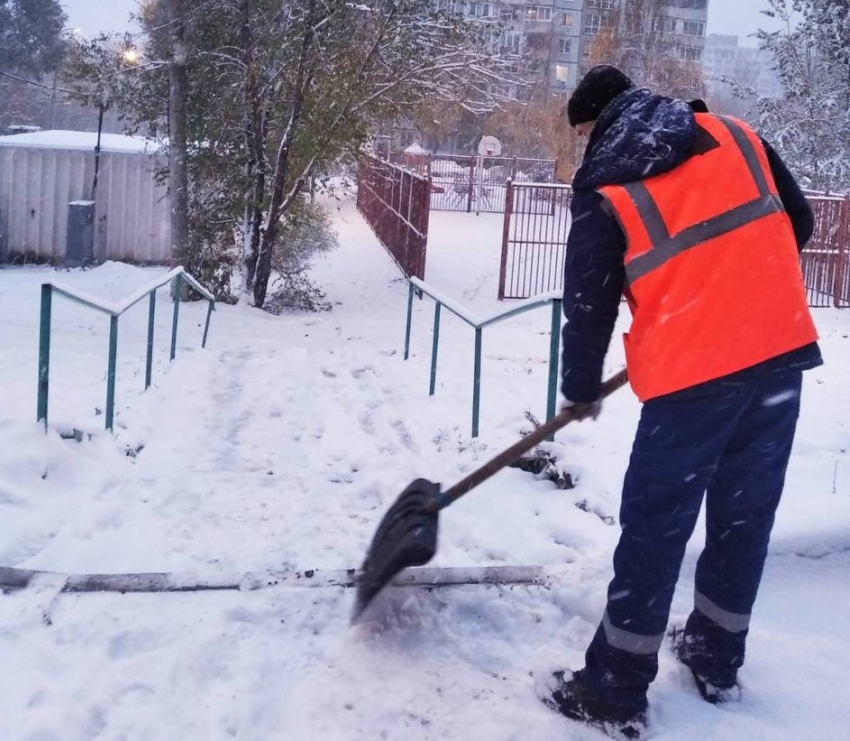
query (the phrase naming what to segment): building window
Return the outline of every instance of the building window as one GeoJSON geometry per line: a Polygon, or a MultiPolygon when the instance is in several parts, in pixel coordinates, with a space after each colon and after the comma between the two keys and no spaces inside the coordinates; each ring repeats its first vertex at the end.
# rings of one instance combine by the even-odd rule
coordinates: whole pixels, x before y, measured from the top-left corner
{"type": "Polygon", "coordinates": [[[569,80],[569,66],[559,64],[555,66],[555,76],[557,81],[564,84],[568,84],[569,80]]]}
{"type": "Polygon", "coordinates": [[[529,6],[525,12],[525,17],[527,21],[547,22],[551,21],[552,15],[552,8],[547,6],[529,6]]]}
{"type": "Polygon", "coordinates": [[[518,6],[514,5],[505,5],[500,8],[499,14],[502,21],[515,21],[520,19],[520,10],[518,6]]]}
{"type": "Polygon", "coordinates": [[[612,9],[614,4],[614,0],[587,0],[587,6],[589,9],[610,10],[612,9]]]}
{"type": "Polygon", "coordinates": [[[695,21],[683,21],[683,34],[691,36],[704,36],[704,23],[695,21]]]}
{"type": "Polygon", "coordinates": [[[567,38],[560,38],[558,41],[558,50],[560,54],[565,55],[569,55],[571,51],[571,39],[567,38]]]}
{"type": "Polygon", "coordinates": [[[571,30],[573,29],[574,21],[574,16],[569,13],[562,13],[560,19],[560,26],[562,29],[571,30]]]}
{"type": "Polygon", "coordinates": [[[585,14],[584,21],[583,32],[587,35],[595,35],[599,33],[602,26],[602,15],[594,13],[585,14]]]}
{"type": "Polygon", "coordinates": [[[505,31],[502,36],[501,43],[502,53],[518,55],[521,53],[523,35],[521,32],[513,31],[505,31]]]}
{"type": "Polygon", "coordinates": [[[685,46],[680,48],[680,53],[683,60],[697,62],[701,61],[702,57],[702,49],[698,47],[685,46]]]}
{"type": "Polygon", "coordinates": [[[674,18],[657,17],[653,19],[653,31],[657,32],[675,34],[677,31],[679,20],[674,18]]]}
{"type": "Polygon", "coordinates": [[[544,52],[548,53],[550,48],[551,38],[549,34],[545,33],[528,33],[526,37],[526,47],[529,52],[539,53],[544,52]]]}
{"type": "Polygon", "coordinates": [[[467,2],[465,9],[465,15],[468,17],[473,17],[477,18],[482,17],[489,17],[494,14],[494,8],[489,3],[471,2],[467,2]]]}

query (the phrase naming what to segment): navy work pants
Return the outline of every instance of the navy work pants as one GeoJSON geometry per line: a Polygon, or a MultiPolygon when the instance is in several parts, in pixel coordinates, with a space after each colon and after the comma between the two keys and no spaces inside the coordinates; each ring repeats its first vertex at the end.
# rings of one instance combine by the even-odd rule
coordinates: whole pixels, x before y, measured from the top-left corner
{"type": "Polygon", "coordinates": [[[625,480],[620,513],[622,532],[614,557],[614,577],[609,586],[606,611],[586,655],[586,678],[602,697],[618,705],[641,710],[646,707],[646,690],[658,671],[658,652],[666,630],[671,602],[686,547],[695,526],[704,495],[706,499],[706,544],[696,566],[694,610],[686,627],[687,642],[701,648],[690,665],[712,684],[730,687],[743,660],[750,615],[761,578],[775,512],[780,499],[799,412],[802,371],[749,370],[649,401],[644,404],[625,480]]]}

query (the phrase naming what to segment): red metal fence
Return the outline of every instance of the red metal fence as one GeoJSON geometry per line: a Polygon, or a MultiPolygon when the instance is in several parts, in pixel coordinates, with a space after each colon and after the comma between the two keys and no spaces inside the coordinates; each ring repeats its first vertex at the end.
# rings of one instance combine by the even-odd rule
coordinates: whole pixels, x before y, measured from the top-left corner
{"type": "MultiPolygon", "coordinates": [[[[424,279],[429,214],[431,208],[443,207],[449,210],[470,210],[477,200],[481,210],[505,210],[498,295],[500,299],[527,298],[561,288],[565,248],[569,226],[569,208],[572,192],[571,185],[507,180],[502,184],[491,181],[490,203],[484,204],[484,181],[476,180],[474,158],[469,158],[468,176],[464,174],[462,198],[453,199],[446,191],[436,192],[439,181],[400,166],[372,157],[364,157],[360,166],[357,206],[381,242],[406,275],[424,279]],[[497,197],[493,195],[497,187],[502,189],[497,197]]],[[[815,228],[812,238],[801,254],[801,264],[810,306],[850,308],[850,197],[806,193],[815,216],[815,228]]],[[[512,170],[521,163],[535,162],[554,167],[554,160],[501,160],[513,163],[512,170]]],[[[423,169],[433,171],[434,164],[429,157],[423,169]]],[[[487,172],[505,165],[491,164],[487,172]]],[[[501,158],[482,158],[495,163],[501,158]]]]}
{"type": "MultiPolygon", "coordinates": [[[[527,298],[563,287],[564,254],[569,226],[568,213],[572,190],[567,184],[509,183],[507,189],[498,295],[502,298],[527,298]]],[[[850,197],[806,193],[815,216],[815,229],[812,237],[801,255],[801,264],[810,307],[850,308],[850,197]]]]}
{"type": "Polygon", "coordinates": [[[569,209],[572,193],[571,186],[563,184],[509,182],[507,185],[498,295],[499,299],[526,298],[562,288],[564,256],[569,225],[569,209]]]}
{"type": "Polygon", "coordinates": [[[412,154],[400,152],[390,154],[390,160],[412,168],[432,180],[430,204],[432,210],[469,212],[502,213],[505,209],[507,186],[508,181],[523,181],[543,183],[554,182],[557,160],[528,158],[456,155],[412,154]]]}
{"type": "Polygon", "coordinates": [[[815,232],[800,257],[810,306],[816,307],[831,306],[839,308],[850,308],[850,196],[806,195],[815,217],[815,232]]]}
{"type": "Polygon", "coordinates": [[[358,180],[357,207],[387,251],[407,276],[424,279],[429,215],[429,182],[426,178],[410,170],[373,157],[364,157],[360,162],[358,180]]]}

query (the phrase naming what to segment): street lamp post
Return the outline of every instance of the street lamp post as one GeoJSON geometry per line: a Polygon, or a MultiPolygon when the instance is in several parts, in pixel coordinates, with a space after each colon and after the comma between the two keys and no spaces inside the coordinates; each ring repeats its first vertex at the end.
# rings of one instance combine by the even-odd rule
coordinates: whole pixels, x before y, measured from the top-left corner
{"type": "Polygon", "coordinates": [[[96,198],[99,174],[102,133],[104,116],[106,110],[109,105],[104,92],[99,101],[98,108],[98,124],[95,151],[94,171],[93,178],[91,196],[91,201],[96,203],[96,198]]]}
{"type": "MultiPolygon", "coordinates": [[[[104,116],[110,104],[107,92],[103,90],[98,101],[98,122],[95,152],[94,172],[91,195],[91,201],[96,201],[96,197],[99,175],[100,161],[104,116]]],[[[122,58],[129,66],[118,70],[108,75],[104,79],[134,71],[141,72],[165,66],[167,63],[156,60],[143,64],[139,64],[140,56],[136,49],[128,48],[122,54],[122,58]]]]}
{"type": "MultiPolygon", "coordinates": [[[[187,165],[188,153],[187,130],[187,47],[185,39],[185,29],[183,0],[167,0],[166,7],[173,26],[171,54],[167,61],[153,60],[140,64],[141,55],[135,48],[126,48],[121,57],[128,66],[113,73],[107,77],[133,71],[140,71],[167,66],[169,71],[169,93],[168,116],[169,140],[168,151],[169,191],[171,206],[172,259],[177,264],[184,264],[187,256],[189,223],[188,214],[188,174],[187,165]]],[[[104,90],[98,103],[98,124],[91,201],[96,201],[99,174],[104,115],[109,106],[109,100],[104,90]]]]}

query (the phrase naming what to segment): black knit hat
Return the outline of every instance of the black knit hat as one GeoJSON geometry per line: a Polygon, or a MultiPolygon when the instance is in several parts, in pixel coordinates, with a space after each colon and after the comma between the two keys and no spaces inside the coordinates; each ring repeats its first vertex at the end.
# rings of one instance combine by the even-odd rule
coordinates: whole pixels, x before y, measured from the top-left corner
{"type": "Polygon", "coordinates": [[[634,87],[633,81],[616,67],[609,65],[598,65],[589,70],[581,80],[569,100],[567,106],[567,110],[570,126],[574,127],[578,124],[596,120],[607,105],[616,97],[622,93],[634,87]]]}

